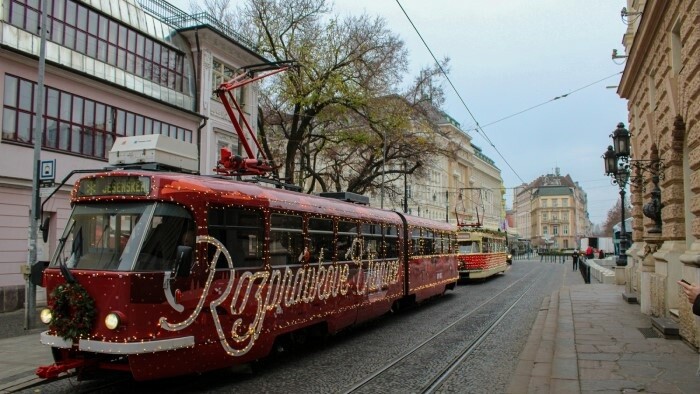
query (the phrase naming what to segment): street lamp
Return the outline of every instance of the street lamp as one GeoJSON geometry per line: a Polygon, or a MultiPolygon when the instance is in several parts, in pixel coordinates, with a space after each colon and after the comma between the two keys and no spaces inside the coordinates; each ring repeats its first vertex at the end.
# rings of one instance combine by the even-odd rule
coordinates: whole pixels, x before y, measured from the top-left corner
{"type": "Polygon", "coordinates": [[[625,253],[627,239],[625,226],[624,203],[626,184],[631,183],[645,191],[645,182],[644,173],[649,173],[654,187],[651,193],[651,200],[643,206],[643,214],[654,221],[654,226],[647,231],[651,234],[661,233],[662,220],[661,213],[663,206],[661,202],[661,191],[658,185],[659,181],[664,178],[664,164],[660,158],[656,144],[652,144],[650,148],[649,160],[631,160],[630,155],[630,132],[624,127],[624,123],[618,123],[617,127],[610,136],[613,140],[613,145],[608,147],[603,156],[605,167],[605,174],[612,177],[612,183],[619,185],[621,200],[621,223],[620,252],[616,265],[627,266],[627,257],[625,253]],[[631,175],[632,169],[634,169],[634,175],[631,175]]]}
{"type": "Polygon", "coordinates": [[[624,125],[621,121],[610,136],[613,140],[613,146],[609,146],[603,156],[605,168],[605,173],[612,178],[612,183],[619,186],[621,201],[621,226],[619,246],[619,254],[616,263],[617,266],[627,266],[626,245],[625,210],[625,189],[628,182],[630,174],[629,170],[630,140],[629,130],[625,129],[624,125]]]}

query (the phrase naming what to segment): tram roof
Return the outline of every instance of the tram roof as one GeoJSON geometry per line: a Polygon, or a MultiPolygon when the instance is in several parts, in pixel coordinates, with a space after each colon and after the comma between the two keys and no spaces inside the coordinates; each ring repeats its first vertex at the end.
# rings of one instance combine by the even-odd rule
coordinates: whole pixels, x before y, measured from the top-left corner
{"type": "Polygon", "coordinates": [[[311,212],[318,214],[363,219],[371,218],[383,222],[401,224],[400,216],[405,217],[409,225],[435,228],[445,231],[456,231],[456,226],[452,224],[409,215],[399,212],[346,202],[338,199],[262,186],[258,184],[217,177],[168,172],[158,172],[138,170],[116,170],[109,172],[87,176],[81,179],[108,176],[149,176],[152,180],[152,188],[158,189],[156,199],[169,200],[185,204],[197,204],[206,194],[210,202],[225,204],[267,208],[282,210],[311,212]]]}

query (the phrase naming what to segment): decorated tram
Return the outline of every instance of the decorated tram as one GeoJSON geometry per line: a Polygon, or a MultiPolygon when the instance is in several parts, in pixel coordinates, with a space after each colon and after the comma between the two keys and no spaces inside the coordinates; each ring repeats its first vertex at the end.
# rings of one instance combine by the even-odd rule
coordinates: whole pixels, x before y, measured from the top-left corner
{"type": "MultiPolygon", "coordinates": [[[[279,341],[293,341],[307,335],[333,333],[388,312],[392,309],[441,295],[457,284],[456,226],[349,202],[219,177],[133,169],[118,169],[81,177],[75,184],[71,196],[72,212],[51,262],[42,278],[48,294],[48,307],[40,316],[49,329],[41,334],[41,342],[51,347],[56,363],[39,368],[36,374],[48,379],[70,370],[110,369],[128,371],[139,381],[207,371],[264,358],[279,341]]],[[[117,140],[115,146],[134,142],[117,140]]]]}
{"type": "Polygon", "coordinates": [[[506,233],[496,230],[490,230],[482,228],[475,228],[461,227],[457,234],[459,269],[459,275],[461,279],[471,279],[486,278],[506,271],[512,260],[508,247],[506,233]]]}
{"type": "Polygon", "coordinates": [[[258,142],[232,92],[236,88],[286,69],[273,64],[273,71],[250,70],[221,85],[216,91],[226,109],[248,157],[242,158],[223,148],[213,176],[198,175],[197,147],[162,135],[118,138],[109,154],[111,169],[84,176],[75,183],[70,199],[73,210],[48,268],[42,274],[49,304],[40,317],[49,329],[41,334],[41,342],[51,348],[56,363],[38,368],[38,376],[50,379],[68,371],[117,370],[130,372],[137,381],[208,371],[257,360],[270,354],[276,344],[301,342],[309,336],[331,334],[399,308],[438,296],[455,287],[459,276],[457,268],[457,226],[370,207],[356,195],[341,193],[342,199],[303,194],[268,176],[273,164],[259,151],[255,153],[246,141],[258,142]]]}

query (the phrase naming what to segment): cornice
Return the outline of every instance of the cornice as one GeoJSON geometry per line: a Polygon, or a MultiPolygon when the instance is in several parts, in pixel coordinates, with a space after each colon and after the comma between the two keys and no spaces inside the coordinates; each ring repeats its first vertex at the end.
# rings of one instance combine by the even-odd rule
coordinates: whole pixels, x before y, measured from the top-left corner
{"type": "Polygon", "coordinates": [[[670,2],[665,0],[649,0],[644,8],[642,19],[632,44],[630,50],[617,93],[621,98],[628,99],[631,94],[632,89],[636,84],[637,79],[642,76],[641,71],[645,58],[649,55],[649,50],[653,42],[653,40],[660,26],[667,7],[670,2]]]}

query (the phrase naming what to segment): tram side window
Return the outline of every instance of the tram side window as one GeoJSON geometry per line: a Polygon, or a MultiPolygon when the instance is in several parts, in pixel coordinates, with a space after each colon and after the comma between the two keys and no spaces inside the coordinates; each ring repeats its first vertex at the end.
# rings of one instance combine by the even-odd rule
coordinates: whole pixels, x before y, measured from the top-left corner
{"type": "Polygon", "coordinates": [[[373,260],[379,258],[384,258],[383,253],[380,247],[382,243],[382,229],[380,224],[363,224],[361,227],[362,236],[364,241],[364,248],[362,256],[363,259],[369,259],[373,260]]]}
{"type": "Polygon", "coordinates": [[[194,222],[188,212],[180,206],[168,204],[159,204],[157,207],[145,237],[144,245],[139,256],[137,269],[144,270],[170,270],[174,268],[177,248],[179,245],[194,247],[194,222]]]}
{"type": "Polygon", "coordinates": [[[482,248],[483,248],[482,252],[485,253],[491,253],[492,251],[492,240],[489,238],[484,238],[482,242],[482,248]]]}
{"type": "Polygon", "coordinates": [[[398,231],[396,226],[384,226],[384,241],[385,257],[390,259],[399,258],[398,231]]]}
{"type": "Polygon", "coordinates": [[[358,243],[355,241],[358,237],[358,224],[354,222],[344,221],[338,221],[338,237],[336,247],[337,245],[337,261],[349,261],[360,256],[361,252],[359,249],[358,243]],[[353,245],[356,249],[353,250],[353,245]]]}
{"type": "Polygon", "coordinates": [[[334,246],[333,221],[330,219],[314,218],[310,218],[308,225],[308,232],[310,244],[309,246],[311,255],[310,262],[312,263],[327,262],[333,262],[334,246]]]}
{"type": "Polygon", "coordinates": [[[304,250],[303,227],[303,221],[301,216],[296,215],[272,214],[270,220],[270,265],[275,266],[298,264],[300,256],[304,250]]]}
{"type": "Polygon", "coordinates": [[[443,243],[444,247],[447,247],[447,253],[451,254],[455,252],[456,248],[456,242],[455,235],[452,233],[448,233],[447,235],[446,233],[446,238],[443,238],[443,242],[447,242],[445,243],[447,244],[443,243]]]}
{"type": "Polygon", "coordinates": [[[441,232],[435,232],[434,235],[433,254],[439,254],[443,253],[443,238],[444,234],[441,232]]]}
{"type": "MultiPolygon", "coordinates": [[[[214,208],[209,211],[209,235],[215,238],[225,246],[231,257],[234,267],[258,268],[263,266],[263,223],[261,211],[238,208],[214,208]]],[[[228,268],[228,264],[222,252],[217,261],[216,268],[228,268]]],[[[215,246],[210,245],[208,252],[210,258],[214,257],[216,250],[215,246]]]]}
{"type": "Polygon", "coordinates": [[[423,229],[422,234],[423,243],[424,247],[424,254],[434,254],[434,235],[432,231],[423,229]]]}
{"type": "Polygon", "coordinates": [[[412,252],[414,256],[424,255],[423,254],[423,242],[421,238],[421,232],[420,228],[414,228],[411,232],[412,252]]]}

